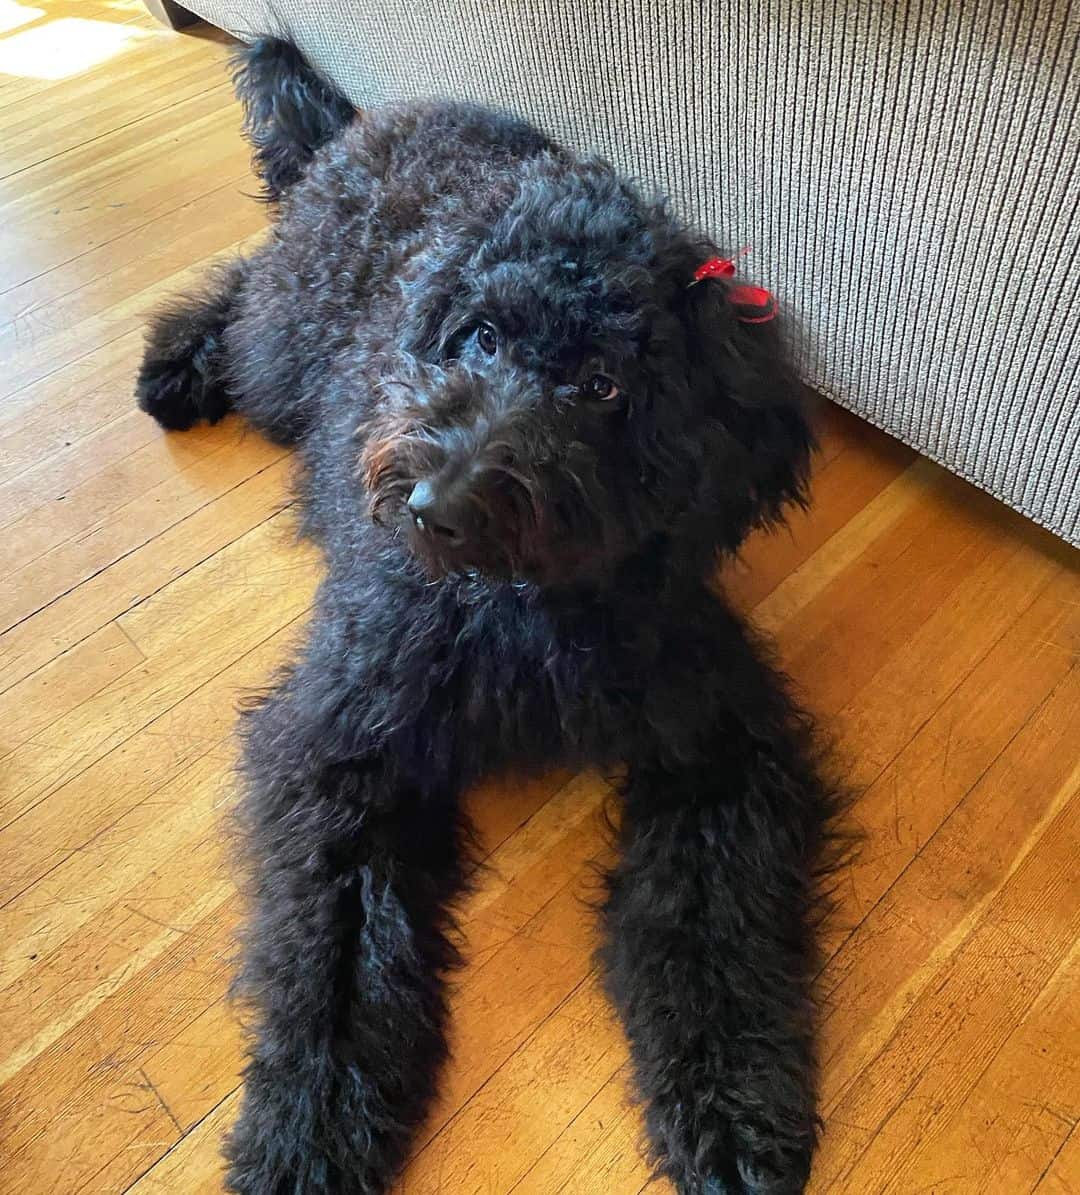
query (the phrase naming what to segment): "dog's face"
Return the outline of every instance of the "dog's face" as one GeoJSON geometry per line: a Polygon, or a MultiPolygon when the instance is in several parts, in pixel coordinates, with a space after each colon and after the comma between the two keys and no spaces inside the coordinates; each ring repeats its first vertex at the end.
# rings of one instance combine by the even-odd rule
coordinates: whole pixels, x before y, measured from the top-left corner
{"type": "Polygon", "coordinates": [[[363,427],[362,471],[375,520],[397,526],[432,572],[469,571],[558,585],[610,576],[615,565],[659,536],[697,537],[707,549],[735,547],[751,526],[775,518],[786,501],[800,499],[809,440],[795,391],[772,338],[739,325],[722,282],[690,283],[708,248],[685,234],[663,210],[649,206],[606,165],[541,161],[513,184],[513,195],[490,224],[483,213],[463,215],[453,233],[415,258],[403,273],[401,317],[394,344],[372,357],[370,383],[378,396],[374,417],[363,427]]]}

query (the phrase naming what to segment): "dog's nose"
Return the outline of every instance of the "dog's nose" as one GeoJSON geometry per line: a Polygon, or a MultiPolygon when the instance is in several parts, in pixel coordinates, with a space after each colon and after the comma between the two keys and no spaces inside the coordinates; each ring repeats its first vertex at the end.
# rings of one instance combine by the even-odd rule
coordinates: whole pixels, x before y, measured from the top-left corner
{"type": "Polygon", "coordinates": [[[430,481],[422,480],[415,485],[407,502],[408,509],[417,528],[424,533],[439,538],[450,547],[457,547],[465,543],[466,531],[463,504],[451,494],[438,489],[430,481]]]}

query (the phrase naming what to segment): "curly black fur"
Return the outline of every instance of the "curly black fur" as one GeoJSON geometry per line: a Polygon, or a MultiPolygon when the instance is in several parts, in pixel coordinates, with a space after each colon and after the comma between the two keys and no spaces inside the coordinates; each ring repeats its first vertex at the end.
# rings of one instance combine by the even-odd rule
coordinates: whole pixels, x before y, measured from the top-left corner
{"type": "Polygon", "coordinates": [[[722,279],[687,285],[713,248],[600,161],[574,157],[519,120],[464,105],[417,104],[357,115],[284,44],[264,40],[247,52],[237,75],[264,180],[279,209],[269,242],[153,325],[139,385],[140,403],[168,428],[218,417],[229,403],[264,433],[299,448],[307,523],[329,563],[306,648],[246,721],[243,821],[254,878],[240,989],[252,1009],[254,1031],[242,1114],[228,1145],[230,1189],[252,1195],[384,1192],[401,1165],[444,1058],[445,972],[456,963],[451,909],[468,872],[460,793],[492,772],[586,765],[626,768],[617,864],[607,880],[601,960],[610,993],[626,1024],[656,1166],[685,1193],[801,1191],[816,1134],[811,1004],[812,927],[834,796],[818,770],[809,729],[762,650],[710,583],[716,556],[803,499],[811,433],[773,326],[740,323],[722,279]]]}
{"type": "Polygon", "coordinates": [[[299,180],[316,151],[350,124],[355,112],[350,103],[306,64],[297,48],[285,41],[266,38],[237,56],[234,84],[244,108],[244,130],[253,147],[255,168],[264,185],[263,197],[271,203],[281,198],[287,188],[299,180]]]}

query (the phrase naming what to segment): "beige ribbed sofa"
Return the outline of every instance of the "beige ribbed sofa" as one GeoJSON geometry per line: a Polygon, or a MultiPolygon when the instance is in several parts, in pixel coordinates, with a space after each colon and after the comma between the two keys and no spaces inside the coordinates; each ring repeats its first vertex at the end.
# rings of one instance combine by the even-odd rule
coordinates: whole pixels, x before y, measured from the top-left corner
{"type": "Polygon", "coordinates": [[[462,96],[522,111],[569,145],[600,151],[650,185],[656,185],[727,247],[752,246],[746,270],[777,291],[800,329],[802,370],[810,384],[1071,541],[1080,537],[1080,0],[894,0],[325,0],[183,0],[187,8],[244,38],[266,31],[289,36],[361,107],[417,94],[462,96]]]}

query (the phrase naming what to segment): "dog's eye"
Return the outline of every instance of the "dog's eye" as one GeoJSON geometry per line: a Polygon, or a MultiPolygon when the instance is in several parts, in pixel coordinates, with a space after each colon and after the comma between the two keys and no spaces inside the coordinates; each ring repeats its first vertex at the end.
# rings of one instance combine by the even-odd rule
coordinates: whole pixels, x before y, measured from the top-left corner
{"type": "Polygon", "coordinates": [[[491,324],[485,322],[478,325],[476,332],[477,343],[483,352],[490,356],[494,356],[498,348],[498,336],[495,329],[491,324]]]}
{"type": "Polygon", "coordinates": [[[619,395],[619,389],[611,378],[602,374],[594,374],[585,381],[581,387],[581,393],[588,398],[600,401],[610,401],[619,395]]]}

